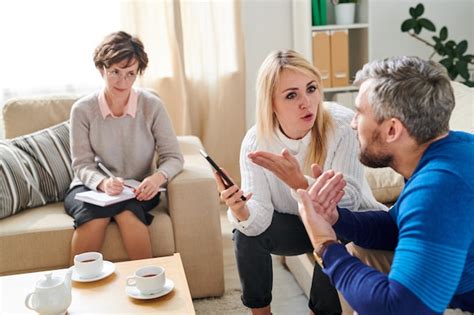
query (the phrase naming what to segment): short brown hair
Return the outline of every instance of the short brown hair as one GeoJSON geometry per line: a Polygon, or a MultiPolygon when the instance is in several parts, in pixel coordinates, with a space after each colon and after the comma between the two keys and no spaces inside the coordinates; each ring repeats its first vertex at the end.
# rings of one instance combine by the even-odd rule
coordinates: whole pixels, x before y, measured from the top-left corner
{"type": "Polygon", "coordinates": [[[127,66],[131,64],[133,60],[137,60],[138,64],[138,73],[142,74],[146,68],[148,63],[148,57],[144,49],[144,45],[137,37],[133,37],[127,33],[122,31],[112,33],[105,37],[103,41],[98,45],[94,52],[94,62],[97,69],[108,68],[112,65],[123,61],[124,60],[128,60],[127,66]]]}

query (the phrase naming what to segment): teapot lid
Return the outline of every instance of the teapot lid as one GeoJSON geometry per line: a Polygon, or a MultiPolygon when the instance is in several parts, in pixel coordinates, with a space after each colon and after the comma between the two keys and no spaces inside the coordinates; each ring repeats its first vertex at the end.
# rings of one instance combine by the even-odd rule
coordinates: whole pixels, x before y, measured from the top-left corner
{"type": "Polygon", "coordinates": [[[36,287],[42,289],[50,288],[54,287],[63,282],[63,279],[62,279],[58,277],[53,277],[51,272],[47,272],[49,273],[44,274],[45,277],[38,281],[36,287]]]}

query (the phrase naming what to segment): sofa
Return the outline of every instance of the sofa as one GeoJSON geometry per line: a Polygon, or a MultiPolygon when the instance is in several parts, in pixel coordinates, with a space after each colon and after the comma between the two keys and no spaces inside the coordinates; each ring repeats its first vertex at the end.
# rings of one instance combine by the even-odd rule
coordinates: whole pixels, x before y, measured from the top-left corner
{"type": "MultiPolygon", "coordinates": [[[[169,182],[166,193],[158,207],[151,211],[155,218],[149,228],[151,235],[153,256],[157,257],[180,253],[191,294],[193,298],[220,296],[224,293],[223,258],[222,239],[219,214],[220,208],[218,195],[212,171],[198,151],[203,148],[199,138],[192,136],[178,136],[185,163],[183,171],[169,182]]],[[[68,267],[70,256],[70,245],[73,232],[73,219],[65,213],[62,201],[24,210],[0,220],[0,275],[4,275],[68,267]]],[[[74,95],[58,95],[41,97],[14,99],[7,102],[3,108],[4,136],[9,139],[32,133],[68,120],[71,106],[79,97],[74,95]]],[[[116,223],[112,223],[108,226],[102,252],[105,259],[114,262],[128,260],[116,223]]]]}
{"type": "MultiPolygon", "coordinates": [[[[404,186],[404,181],[402,176],[398,174],[390,168],[373,169],[365,167],[365,174],[374,196],[377,200],[389,206],[395,203],[397,198],[404,186]]],[[[450,128],[453,130],[459,130],[474,133],[474,88],[470,88],[458,82],[452,82],[452,86],[455,94],[455,106],[450,119],[450,128]]],[[[283,257],[282,261],[293,275],[308,297],[311,285],[312,274],[315,262],[313,256],[309,254],[299,255],[300,256],[283,257]]],[[[350,308],[343,304],[343,314],[351,314],[350,308]]]]}

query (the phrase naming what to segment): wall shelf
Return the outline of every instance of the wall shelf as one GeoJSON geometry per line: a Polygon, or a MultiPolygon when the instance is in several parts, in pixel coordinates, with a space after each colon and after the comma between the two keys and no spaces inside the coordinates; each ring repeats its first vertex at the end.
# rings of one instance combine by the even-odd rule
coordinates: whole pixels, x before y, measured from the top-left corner
{"type": "Polygon", "coordinates": [[[334,25],[312,26],[311,30],[314,31],[322,31],[331,30],[350,29],[359,29],[368,28],[370,24],[366,23],[357,23],[355,24],[335,25],[334,25]]]}

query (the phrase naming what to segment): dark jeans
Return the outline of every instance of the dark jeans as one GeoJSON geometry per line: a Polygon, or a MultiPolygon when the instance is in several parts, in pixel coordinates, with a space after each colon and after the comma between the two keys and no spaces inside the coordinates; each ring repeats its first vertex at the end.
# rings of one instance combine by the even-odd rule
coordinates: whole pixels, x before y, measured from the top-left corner
{"type": "MultiPolygon", "coordinates": [[[[274,211],[272,222],[265,232],[257,236],[250,237],[234,229],[235,254],[243,293],[241,298],[244,305],[250,308],[260,308],[271,304],[273,276],[271,254],[290,256],[311,252],[313,248],[303,224],[297,215],[284,214],[274,211]]],[[[336,289],[332,286],[328,278],[322,271],[320,267],[316,262],[313,276],[309,304],[309,308],[318,315],[323,314],[341,314],[341,307],[336,289]]]]}

